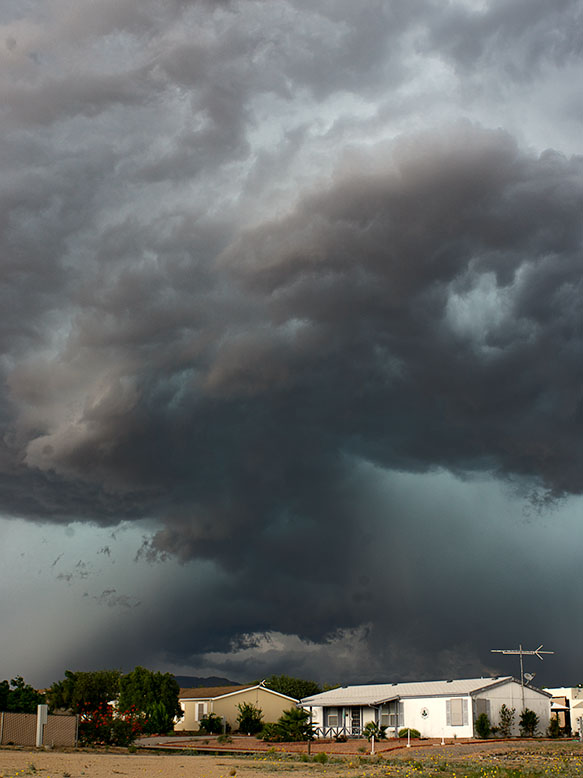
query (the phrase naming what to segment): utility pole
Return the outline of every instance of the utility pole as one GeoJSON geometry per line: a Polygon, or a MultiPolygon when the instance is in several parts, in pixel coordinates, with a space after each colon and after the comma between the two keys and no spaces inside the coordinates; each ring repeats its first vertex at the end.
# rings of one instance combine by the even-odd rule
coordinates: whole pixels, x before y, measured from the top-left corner
{"type": "Polygon", "coordinates": [[[524,681],[523,658],[524,655],[536,655],[542,662],[543,658],[542,654],[554,654],[554,651],[542,651],[543,643],[537,649],[531,650],[523,649],[521,643],[518,649],[506,649],[502,650],[498,649],[492,649],[491,652],[496,653],[500,653],[510,655],[519,655],[520,661],[520,673],[522,697],[522,710],[525,711],[524,690],[524,681]]]}

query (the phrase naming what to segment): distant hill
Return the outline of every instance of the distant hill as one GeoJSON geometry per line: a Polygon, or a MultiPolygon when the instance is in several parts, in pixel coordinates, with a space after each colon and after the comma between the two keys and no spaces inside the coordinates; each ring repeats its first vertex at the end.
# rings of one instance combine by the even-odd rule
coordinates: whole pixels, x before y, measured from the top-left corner
{"type": "Polygon", "coordinates": [[[178,683],[181,688],[213,687],[224,686],[233,686],[240,685],[240,681],[235,681],[222,677],[211,676],[209,677],[185,676],[177,675],[175,677],[178,683]]]}

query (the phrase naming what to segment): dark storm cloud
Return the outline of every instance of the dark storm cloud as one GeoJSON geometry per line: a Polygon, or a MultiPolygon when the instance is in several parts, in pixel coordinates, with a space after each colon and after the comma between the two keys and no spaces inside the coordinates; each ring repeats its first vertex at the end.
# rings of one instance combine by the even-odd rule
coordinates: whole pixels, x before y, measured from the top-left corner
{"type": "MultiPolygon", "coordinates": [[[[246,636],[274,630],[318,642],[335,636],[370,664],[372,647],[386,646],[394,618],[403,623],[401,644],[390,647],[397,658],[427,637],[397,600],[387,608],[381,596],[397,578],[418,602],[427,589],[402,560],[425,560],[440,538],[413,548],[397,521],[391,493],[375,500],[382,472],[488,474],[533,488],[539,501],[582,492],[581,257],[582,162],[552,150],[537,154],[503,130],[491,131],[476,122],[430,123],[440,105],[448,105],[440,119],[468,115],[467,106],[513,88],[518,115],[541,72],[556,79],[580,57],[575,36],[579,13],[576,3],[472,3],[338,2],[112,2],[76,4],[58,0],[48,4],[7,4],[0,13],[6,45],[0,50],[0,160],[0,248],[2,271],[0,495],[3,512],[35,521],[117,524],[127,518],[156,526],[137,559],[203,560],[213,568],[187,616],[178,592],[158,619],[152,651],[176,644],[176,661],[230,649],[246,636]],[[401,551],[390,570],[376,552],[377,538],[401,551]]],[[[435,637],[455,628],[452,615],[439,623],[431,604],[421,605],[417,617],[435,637]]],[[[141,606],[127,656],[151,634],[152,612],[141,606]]],[[[97,601],[127,608],[126,589],[106,587],[97,601]]],[[[556,95],[565,117],[577,115],[567,87],[556,95]]],[[[442,575],[439,591],[455,600],[454,577],[442,575]]],[[[402,505],[403,525],[423,530],[402,505]]],[[[106,636],[91,656],[110,656],[106,636]]],[[[482,562],[471,552],[466,573],[482,562]]],[[[432,560],[428,570],[439,579],[440,563],[432,560]]]]}
{"type": "Polygon", "coordinates": [[[211,642],[224,648],[239,631],[277,629],[317,640],[334,631],[341,615],[343,626],[355,628],[374,613],[379,598],[357,582],[370,557],[368,485],[354,470],[355,462],[368,461],[384,468],[417,471],[440,467],[459,472],[477,470],[533,477],[554,494],[581,493],[581,336],[580,314],[582,163],[549,151],[538,157],[523,153],[508,135],[463,125],[401,141],[392,151],[363,156],[359,171],[343,171],[327,189],[306,197],[288,217],[264,225],[237,240],[212,263],[185,274],[179,262],[137,262],[87,290],[63,347],[54,357],[33,358],[9,371],[10,402],[16,410],[13,447],[23,485],[22,514],[51,518],[42,501],[31,500],[30,485],[41,479],[63,518],[77,518],[80,488],[100,497],[84,509],[89,521],[112,522],[126,515],[157,517],[163,524],[149,548],[185,559],[210,557],[231,574],[219,622],[197,609],[197,621],[212,620],[211,642]],[[270,591],[259,611],[247,593],[270,575],[270,591]],[[306,614],[301,596],[316,585],[319,595],[306,614]]]}

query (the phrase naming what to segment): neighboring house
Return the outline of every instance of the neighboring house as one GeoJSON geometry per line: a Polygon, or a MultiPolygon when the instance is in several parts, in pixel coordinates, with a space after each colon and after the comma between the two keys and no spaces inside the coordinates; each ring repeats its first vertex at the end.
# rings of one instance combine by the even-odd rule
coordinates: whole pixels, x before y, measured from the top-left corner
{"type": "Polygon", "coordinates": [[[583,688],[579,687],[557,687],[555,688],[545,688],[545,690],[552,695],[552,714],[557,716],[560,726],[569,729],[573,732],[580,732],[583,725],[583,688]]]}
{"type": "Polygon", "coordinates": [[[520,713],[524,707],[534,711],[539,717],[539,732],[545,732],[549,724],[551,695],[534,687],[524,686],[511,677],[367,685],[342,687],[301,699],[300,705],[312,712],[312,719],[318,737],[333,737],[337,735],[360,736],[368,721],[387,726],[387,737],[395,736],[401,728],[417,729],[423,737],[474,737],[474,722],[481,713],[486,713],[492,726],[498,725],[500,708],[504,704],[515,711],[513,734],[518,735],[520,713]]]}
{"type": "Polygon", "coordinates": [[[277,721],[285,710],[295,707],[298,700],[267,688],[260,684],[256,685],[242,685],[234,686],[189,688],[180,690],[179,702],[184,712],[183,718],[175,724],[174,731],[195,731],[199,729],[200,721],[203,716],[213,713],[224,718],[233,730],[237,729],[237,717],[239,713],[238,704],[249,703],[262,710],[264,723],[277,721]]]}

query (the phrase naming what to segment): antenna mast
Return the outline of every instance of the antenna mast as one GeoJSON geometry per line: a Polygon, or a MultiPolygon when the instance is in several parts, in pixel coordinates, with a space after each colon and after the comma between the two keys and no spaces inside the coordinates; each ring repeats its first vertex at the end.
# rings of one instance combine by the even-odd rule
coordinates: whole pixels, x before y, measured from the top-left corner
{"type": "Polygon", "coordinates": [[[524,693],[524,681],[523,658],[524,655],[536,655],[542,662],[543,658],[542,654],[553,654],[556,652],[550,651],[542,651],[543,645],[542,643],[537,649],[531,650],[527,650],[522,648],[520,644],[518,649],[492,649],[491,652],[496,653],[500,653],[510,655],[519,655],[520,659],[520,672],[522,696],[522,709],[525,710],[524,693]]]}

